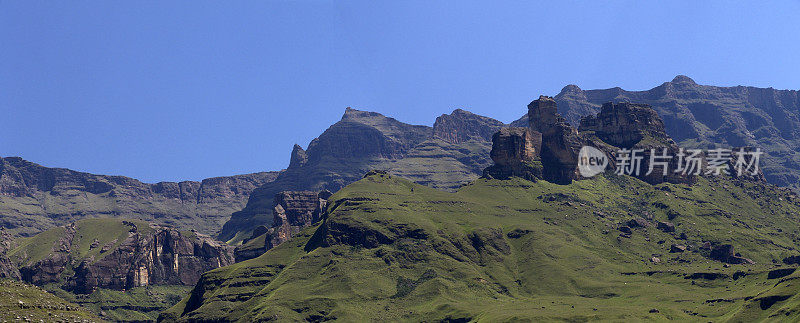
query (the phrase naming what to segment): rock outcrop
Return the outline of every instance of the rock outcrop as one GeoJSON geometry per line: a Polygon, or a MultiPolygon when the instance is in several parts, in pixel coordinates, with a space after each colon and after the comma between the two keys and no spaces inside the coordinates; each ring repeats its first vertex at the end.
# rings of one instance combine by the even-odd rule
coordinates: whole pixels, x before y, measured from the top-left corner
{"type": "Polygon", "coordinates": [[[649,105],[643,104],[606,102],[602,107],[600,112],[596,115],[587,116],[581,119],[579,130],[586,138],[594,136],[603,142],[614,147],[634,150],[635,149],[642,149],[640,171],[637,177],[651,184],[656,184],[665,182],[678,183],[691,183],[695,180],[692,176],[674,172],[678,167],[679,160],[676,156],[679,152],[679,148],[676,144],[666,133],[662,119],[649,105]],[[674,156],[667,160],[667,166],[666,175],[663,165],[654,163],[652,172],[648,175],[652,152],[656,153],[655,157],[662,156],[664,152],[666,148],[666,156],[674,156]]]}
{"type": "Polygon", "coordinates": [[[311,191],[284,191],[275,195],[274,202],[272,227],[268,229],[262,226],[254,230],[251,237],[235,250],[235,260],[239,262],[257,257],[278,245],[290,239],[304,228],[311,226],[322,220],[327,206],[327,200],[332,194],[328,191],[315,192],[311,191]]]}
{"type": "Polygon", "coordinates": [[[578,171],[579,153],[584,146],[592,147],[603,153],[608,161],[607,171],[616,167],[615,156],[620,149],[640,150],[639,172],[632,172],[634,176],[652,184],[665,182],[680,183],[692,183],[695,179],[690,175],[669,171],[678,169],[679,160],[675,158],[666,159],[667,169],[665,173],[663,163],[653,163],[653,168],[650,172],[650,156],[655,151],[657,157],[666,152],[666,156],[676,156],[680,149],[665,132],[662,119],[650,106],[643,104],[621,103],[606,103],[598,114],[587,116],[582,119],[578,131],[574,128],[559,114],[556,102],[553,98],[541,96],[528,106],[528,130],[503,130],[495,134],[492,155],[495,165],[486,169],[485,175],[498,178],[502,178],[510,176],[542,178],[553,183],[566,184],[582,177],[578,171]],[[515,151],[512,143],[531,136],[541,137],[539,153],[541,161],[541,172],[520,171],[518,165],[525,165],[531,161],[515,151]]]}
{"type": "Polygon", "coordinates": [[[175,229],[157,228],[154,234],[145,234],[134,232],[108,255],[98,260],[91,258],[81,261],[68,285],[76,293],[90,293],[97,288],[122,289],[152,285],[194,285],[202,273],[213,269],[232,264],[231,248],[206,236],[188,237],[175,229]]]}
{"type": "Polygon", "coordinates": [[[110,219],[92,219],[53,229],[32,238],[28,245],[24,245],[10,257],[19,263],[22,280],[39,285],[54,283],[64,284],[65,289],[78,293],[90,293],[97,288],[102,288],[122,290],[140,286],[157,285],[193,285],[203,272],[233,263],[233,248],[195,232],[183,232],[170,228],[145,223],[110,219]],[[51,246],[49,251],[41,255],[41,246],[51,246]]]}
{"type": "Polygon", "coordinates": [[[543,167],[543,178],[551,182],[565,184],[579,178],[577,167],[579,150],[586,145],[586,140],[578,134],[577,130],[568,124],[564,118],[557,111],[556,103],[551,97],[542,96],[528,105],[528,123],[531,130],[542,133],[542,143],[541,156],[543,167]]]}
{"type": "Polygon", "coordinates": [[[710,254],[710,258],[714,260],[731,264],[755,264],[752,260],[742,257],[734,252],[734,247],[729,244],[721,244],[713,247],[710,254]]]}
{"type": "Polygon", "coordinates": [[[484,170],[484,176],[491,178],[506,179],[512,176],[519,177],[534,181],[542,177],[542,167],[541,163],[540,152],[542,145],[542,134],[527,128],[504,128],[493,135],[491,155],[494,165],[484,170]]]}
{"type": "Polygon", "coordinates": [[[305,151],[301,146],[295,144],[291,153],[289,168],[295,168],[302,167],[308,161],[308,157],[305,151]]]}
{"type": "MultiPolygon", "coordinates": [[[[646,91],[627,91],[618,87],[607,89],[583,90],[574,85],[565,86],[553,99],[558,103],[559,111],[571,124],[578,125],[582,117],[600,112],[602,105],[608,102],[620,103],[635,102],[649,105],[663,118],[666,133],[681,146],[704,147],[759,147],[766,152],[761,161],[765,178],[769,183],[797,188],[800,182],[800,111],[800,92],[793,90],[782,90],[744,86],[724,87],[700,85],[688,77],[680,75],[670,81],[646,91]]],[[[515,126],[526,126],[529,118],[525,116],[511,124],[515,126]]]]}
{"type": "Polygon", "coordinates": [[[665,132],[663,122],[656,112],[649,106],[644,104],[622,103],[616,103],[609,102],[604,104],[597,115],[589,115],[580,120],[579,132],[591,131],[605,142],[616,147],[625,148],[632,148],[647,138],[647,139],[657,143],[672,143],[665,132]]]}
{"type": "Polygon", "coordinates": [[[232,213],[243,207],[249,194],[256,188],[275,179],[278,172],[268,172],[206,179],[200,182],[189,181],[181,182],[164,182],[149,184],[127,177],[89,174],[61,168],[49,168],[16,157],[0,158],[0,225],[16,236],[29,236],[50,228],[60,226],[86,218],[105,217],[115,217],[144,220],[185,229],[195,229],[207,234],[215,233],[232,213]]]}

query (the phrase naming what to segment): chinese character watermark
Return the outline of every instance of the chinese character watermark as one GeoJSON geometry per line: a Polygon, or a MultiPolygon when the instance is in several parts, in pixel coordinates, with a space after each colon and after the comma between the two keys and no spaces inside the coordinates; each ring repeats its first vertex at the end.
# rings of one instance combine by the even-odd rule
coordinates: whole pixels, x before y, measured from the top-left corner
{"type": "MultiPolygon", "coordinates": [[[[704,151],[700,149],[679,149],[675,152],[667,148],[635,149],[623,149],[617,151],[614,157],[616,174],[638,176],[644,172],[645,177],[657,172],[666,177],[670,173],[685,175],[706,175],[710,176],[729,175],[733,172],[739,176],[757,175],[760,169],[759,164],[760,158],[763,153],[760,148],[752,149],[741,148],[734,150],[722,148],[711,149],[704,151]],[[646,162],[646,168],[642,164],[646,162]]],[[[602,151],[594,147],[585,146],[579,151],[578,166],[580,174],[584,177],[591,177],[604,172],[609,163],[609,157],[602,151]]]]}

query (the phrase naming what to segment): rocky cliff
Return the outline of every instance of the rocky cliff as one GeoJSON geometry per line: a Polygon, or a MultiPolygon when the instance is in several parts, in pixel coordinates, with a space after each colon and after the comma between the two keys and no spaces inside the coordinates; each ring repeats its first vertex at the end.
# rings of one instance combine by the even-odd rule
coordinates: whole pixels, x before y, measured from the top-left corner
{"type": "Polygon", "coordinates": [[[332,194],[328,191],[317,192],[311,191],[285,191],[279,193],[274,197],[273,220],[271,228],[261,227],[254,230],[250,238],[235,249],[235,261],[239,262],[257,257],[269,250],[292,238],[303,229],[316,224],[323,219],[324,214],[327,204],[327,200],[332,194]]]}
{"type": "Polygon", "coordinates": [[[0,227],[0,278],[4,278],[19,279],[20,277],[19,272],[16,266],[6,255],[7,251],[10,250],[13,245],[12,238],[11,234],[4,229],[0,227]]]}
{"type": "Polygon", "coordinates": [[[127,177],[89,174],[61,168],[49,168],[16,157],[0,158],[0,226],[8,229],[12,234],[28,236],[56,226],[61,226],[84,218],[103,217],[114,217],[136,219],[173,226],[184,229],[195,229],[206,234],[215,233],[234,211],[241,209],[250,193],[256,188],[275,179],[277,172],[267,172],[206,179],[200,182],[189,181],[181,182],[164,182],[149,184],[127,177]]]}
{"type": "Polygon", "coordinates": [[[203,272],[233,263],[232,248],[196,232],[184,232],[143,222],[109,219],[91,219],[77,222],[67,226],[54,228],[20,242],[20,246],[10,251],[9,256],[19,267],[23,281],[39,285],[54,283],[63,285],[65,289],[78,293],[90,293],[99,288],[120,290],[149,285],[193,285],[203,272]]]}
{"type": "MultiPolygon", "coordinates": [[[[678,76],[673,79],[647,91],[628,91],[618,88],[595,90],[583,90],[575,85],[567,85],[554,99],[558,103],[559,111],[571,125],[578,125],[583,116],[598,114],[604,103],[611,102],[615,103],[632,102],[650,105],[663,119],[666,132],[680,147],[695,148],[706,148],[714,146],[735,147],[747,146],[760,148],[765,151],[762,162],[765,177],[770,183],[797,188],[800,181],[800,101],[797,91],[743,86],[723,87],[700,85],[687,76],[678,76]]],[[[526,126],[528,121],[527,115],[511,124],[515,126],[526,126]]]]}
{"type": "Polygon", "coordinates": [[[577,170],[578,154],[581,148],[587,144],[585,138],[579,135],[576,129],[570,126],[558,112],[556,103],[551,97],[542,96],[528,105],[528,119],[529,128],[540,133],[542,137],[542,148],[541,155],[543,167],[543,179],[556,183],[566,184],[580,177],[577,170]]]}
{"type": "Polygon", "coordinates": [[[542,177],[542,167],[540,153],[542,145],[542,134],[527,128],[504,128],[493,135],[493,146],[490,154],[494,164],[484,170],[484,176],[488,178],[508,179],[513,176],[524,178],[528,180],[534,181],[542,177]]]}
{"type": "Polygon", "coordinates": [[[610,152],[616,156],[616,149],[643,149],[643,153],[640,167],[641,171],[637,177],[651,184],[656,184],[665,182],[678,183],[690,183],[694,182],[693,176],[674,172],[679,166],[677,157],[669,159],[666,172],[662,165],[653,164],[653,171],[648,175],[652,150],[656,151],[656,156],[663,154],[665,148],[667,156],[676,156],[679,152],[679,147],[666,133],[662,119],[650,105],[631,103],[616,103],[608,102],[603,105],[600,112],[596,115],[589,115],[581,119],[579,130],[586,138],[596,137],[604,143],[615,147],[610,152]]]}
{"type": "Polygon", "coordinates": [[[663,165],[653,164],[653,171],[649,173],[651,149],[661,155],[666,148],[667,156],[675,156],[679,151],[678,147],[665,131],[662,119],[651,107],[644,104],[606,102],[598,114],[585,116],[581,119],[579,129],[573,128],[558,112],[557,103],[553,98],[542,96],[528,106],[528,127],[524,128],[515,127],[503,129],[494,135],[492,157],[495,165],[485,170],[485,177],[502,179],[515,176],[533,180],[541,178],[557,184],[569,184],[572,180],[581,179],[578,169],[579,154],[583,146],[593,147],[604,153],[609,161],[608,170],[615,170],[615,158],[620,149],[640,149],[644,151],[638,173],[635,176],[651,184],[657,184],[665,182],[678,183],[694,183],[694,176],[668,171],[678,169],[678,158],[669,158],[666,172],[663,165]],[[536,169],[529,165],[538,161],[536,169]]]}
{"type": "Polygon", "coordinates": [[[306,150],[295,144],[290,157],[290,166],[273,181],[255,190],[251,195],[245,208],[233,214],[218,237],[224,241],[239,242],[251,236],[253,229],[261,225],[270,228],[274,219],[272,215],[273,197],[280,191],[315,191],[328,190],[333,192],[359,179],[370,170],[381,169],[425,185],[451,191],[480,176],[484,168],[492,164],[488,153],[491,149],[491,135],[504,124],[498,121],[459,109],[448,115],[439,116],[432,127],[406,124],[380,114],[347,108],[342,118],[310,143],[306,150]]]}

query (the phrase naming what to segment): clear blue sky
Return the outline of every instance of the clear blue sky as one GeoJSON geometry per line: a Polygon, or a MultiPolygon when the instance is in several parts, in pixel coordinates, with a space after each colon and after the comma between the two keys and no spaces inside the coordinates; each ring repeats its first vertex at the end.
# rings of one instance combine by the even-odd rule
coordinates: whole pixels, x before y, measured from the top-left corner
{"type": "Polygon", "coordinates": [[[702,84],[770,86],[783,89],[800,89],[800,2],[668,2],[616,2],[594,1],[541,4],[493,1],[490,8],[483,2],[392,1],[262,1],[226,3],[215,1],[0,1],[0,156],[18,156],[45,165],[98,173],[126,175],[146,181],[184,180],[286,168],[293,143],[303,146],[340,118],[346,107],[376,111],[405,122],[431,125],[437,116],[461,108],[509,122],[524,114],[526,104],[541,94],[556,95],[565,84],[576,84],[585,89],[619,86],[632,90],[649,89],[684,73],[702,84]]]}

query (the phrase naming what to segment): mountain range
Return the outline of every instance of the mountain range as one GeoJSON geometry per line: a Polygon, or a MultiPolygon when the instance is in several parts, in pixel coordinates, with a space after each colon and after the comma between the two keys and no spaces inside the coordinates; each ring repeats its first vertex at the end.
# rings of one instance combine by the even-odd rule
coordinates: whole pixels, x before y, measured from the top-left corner
{"type": "Polygon", "coordinates": [[[229,320],[246,317],[315,321],[366,319],[460,321],[483,320],[690,319],[743,319],[800,313],[793,284],[800,230],[795,225],[800,202],[792,190],[800,189],[798,91],[698,85],[688,77],[681,76],[647,91],[583,90],[570,84],[553,98],[542,97],[528,105],[528,114],[509,124],[460,109],[438,117],[432,126],[407,124],[378,113],[347,108],[342,118],[304,147],[294,145],[285,170],[181,182],[144,183],[128,177],[99,175],[42,166],[15,156],[0,159],[0,278],[24,279],[108,320],[153,320],[160,314],[164,321],[229,320]],[[753,147],[766,151],[761,161],[763,173],[751,178],[633,177],[606,174],[580,181],[574,166],[580,144],[594,146],[608,155],[618,147],[650,147],[656,144],[684,148],[753,147]],[[636,291],[647,287],[674,291],[674,297],[647,297],[636,291]]]}

